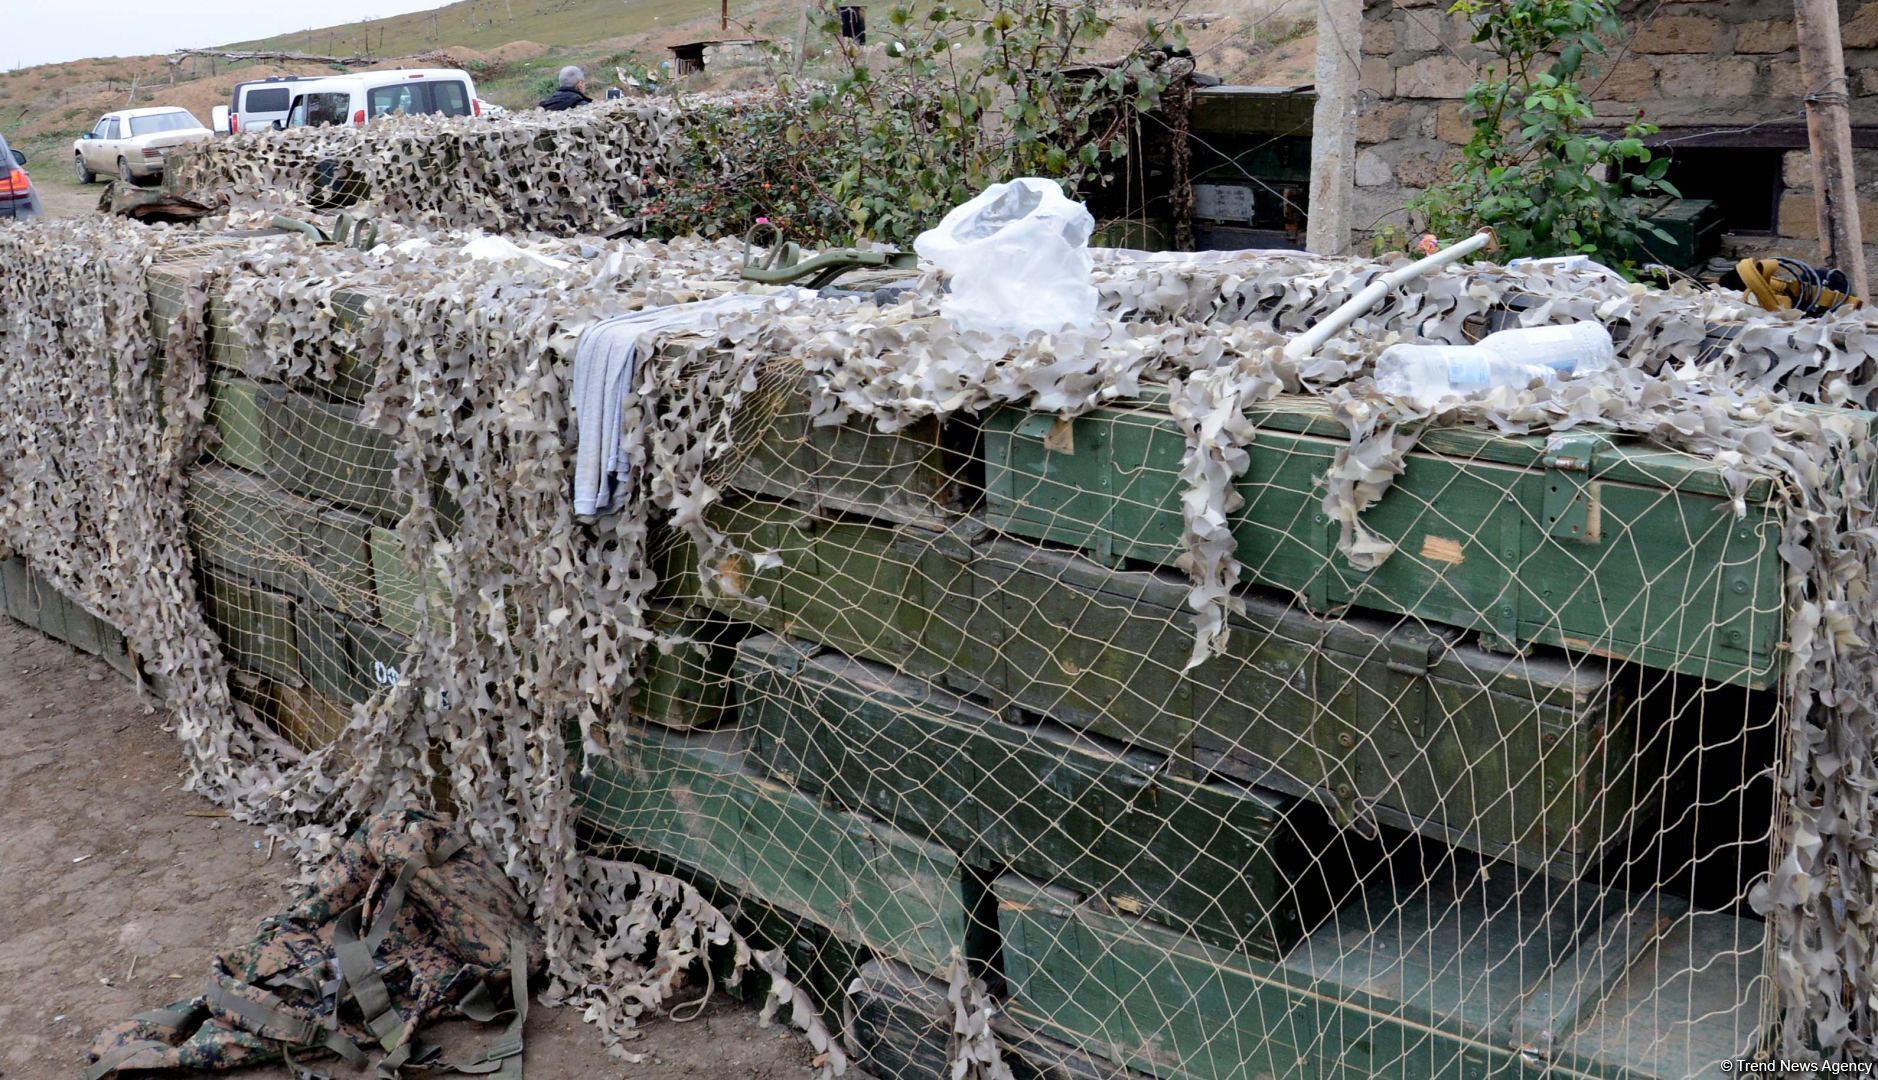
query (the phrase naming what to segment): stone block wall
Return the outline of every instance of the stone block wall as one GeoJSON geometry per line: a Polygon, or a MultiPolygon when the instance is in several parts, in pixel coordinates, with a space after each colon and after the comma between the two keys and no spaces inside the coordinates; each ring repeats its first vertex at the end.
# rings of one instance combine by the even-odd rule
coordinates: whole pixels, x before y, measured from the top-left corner
{"type": "MultiPolygon", "coordinates": [[[[1734,237],[1734,247],[1815,258],[1817,233],[1791,0],[1634,0],[1625,4],[1626,36],[1607,56],[1593,59],[1592,100],[1599,122],[1617,126],[1638,115],[1664,128],[1658,139],[1676,139],[1700,129],[1758,126],[1749,132],[1711,137],[1784,145],[1783,178],[1775,236],[1734,237]]],[[[1488,55],[1471,44],[1471,27],[1463,17],[1448,14],[1446,0],[1369,0],[1365,11],[1353,224],[1360,236],[1388,225],[1407,226],[1403,205],[1415,192],[1442,178],[1471,134],[1460,100],[1473,81],[1493,72],[1488,55]]],[[[1878,129],[1878,0],[1841,0],[1842,31],[1854,100],[1853,123],[1878,129]]],[[[1869,245],[1878,245],[1878,149],[1858,154],[1864,230],[1869,245]]],[[[1868,262],[1878,266],[1878,246],[1868,247],[1868,262]]]]}

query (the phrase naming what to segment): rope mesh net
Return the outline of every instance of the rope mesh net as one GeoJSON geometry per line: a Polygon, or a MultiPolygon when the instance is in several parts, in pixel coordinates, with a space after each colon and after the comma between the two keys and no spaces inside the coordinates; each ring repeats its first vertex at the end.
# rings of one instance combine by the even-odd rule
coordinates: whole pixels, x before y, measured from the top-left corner
{"type": "Polygon", "coordinates": [[[571,369],[579,335],[603,316],[739,291],[730,247],[553,240],[528,245],[567,267],[464,260],[453,237],[366,254],[283,239],[190,242],[94,224],[0,235],[0,251],[42,285],[102,276],[96,347],[60,337],[46,301],[1,284],[9,501],[0,543],[125,634],[190,739],[194,786],[320,853],[347,819],[389,800],[450,807],[505,861],[547,924],[554,987],[611,1035],[710,988],[759,1000],[807,1031],[819,1069],[883,1077],[1472,1077],[1525,1068],[1565,1076],[1704,1076],[1755,1052],[1861,1059],[1872,1045],[1867,955],[1870,621],[1866,319],[1783,323],[1714,297],[1483,267],[1437,274],[1296,367],[1276,347],[1380,272],[1378,265],[1265,255],[1103,261],[1104,325],[1025,343],[950,331],[924,278],[897,297],[777,295],[773,306],[655,341],[626,395],[626,509],[592,520],[573,515],[571,369]],[[1598,384],[1506,391],[1435,413],[1375,394],[1366,364],[1400,336],[1461,342],[1503,325],[1583,317],[1620,327],[1627,367],[1598,384]],[[96,369],[98,355],[143,359],[119,386],[48,396],[49,377],[96,369]],[[116,445],[160,404],[162,448],[116,445]],[[126,532],[118,512],[148,502],[159,526],[126,532]],[[30,470],[52,460],[76,490],[30,470]]]}

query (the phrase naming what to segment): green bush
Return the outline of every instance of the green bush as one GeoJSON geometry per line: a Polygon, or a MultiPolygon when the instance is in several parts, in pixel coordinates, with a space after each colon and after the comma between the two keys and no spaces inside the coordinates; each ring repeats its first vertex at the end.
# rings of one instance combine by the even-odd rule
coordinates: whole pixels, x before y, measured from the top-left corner
{"type": "Polygon", "coordinates": [[[1588,59],[1606,53],[1603,37],[1620,29],[1613,0],[1457,0],[1450,10],[1473,19],[1475,43],[1488,47],[1504,65],[1505,77],[1474,82],[1465,98],[1474,133],[1447,181],[1429,188],[1408,206],[1437,235],[1457,236],[1488,225],[1496,231],[1501,254],[1508,257],[1587,253],[1615,267],[1629,264],[1641,249],[1643,233],[1661,234],[1639,216],[1642,197],[1679,193],[1663,179],[1669,159],[1654,156],[1642,140],[1657,130],[1637,117],[1614,139],[1584,131],[1594,114],[1579,84],[1589,76],[1588,59]]]}

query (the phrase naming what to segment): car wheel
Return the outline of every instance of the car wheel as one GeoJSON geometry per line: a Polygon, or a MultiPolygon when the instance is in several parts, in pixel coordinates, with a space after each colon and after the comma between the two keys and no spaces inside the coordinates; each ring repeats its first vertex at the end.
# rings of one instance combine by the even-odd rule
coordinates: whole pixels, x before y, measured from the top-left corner
{"type": "Polygon", "coordinates": [[[124,183],[134,186],[137,182],[131,171],[125,158],[119,157],[117,160],[117,171],[120,178],[124,183]]]}
{"type": "Polygon", "coordinates": [[[91,184],[96,177],[87,167],[81,154],[74,153],[74,164],[76,179],[81,184],[91,184]]]}

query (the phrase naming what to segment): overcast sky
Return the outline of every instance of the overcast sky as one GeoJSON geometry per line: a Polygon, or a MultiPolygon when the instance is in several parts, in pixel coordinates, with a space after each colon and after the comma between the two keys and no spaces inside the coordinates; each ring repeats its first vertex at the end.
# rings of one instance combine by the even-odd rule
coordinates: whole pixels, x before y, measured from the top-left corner
{"type": "Polygon", "coordinates": [[[321,0],[317,4],[289,5],[260,0],[141,0],[0,0],[0,70],[98,56],[156,54],[189,47],[202,47],[271,36],[287,32],[440,7],[448,0],[321,0]]]}

